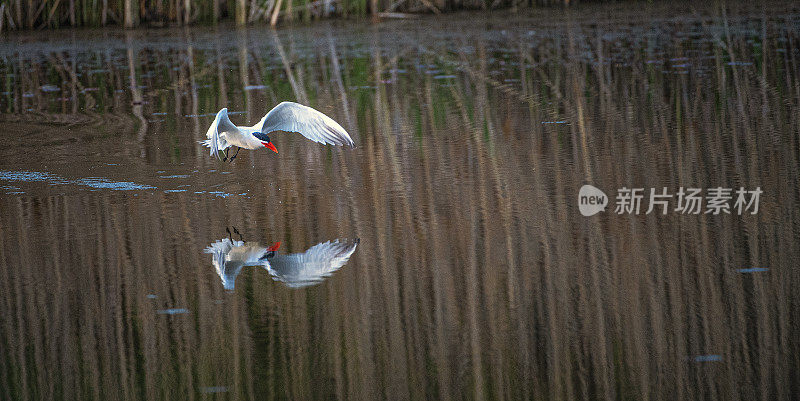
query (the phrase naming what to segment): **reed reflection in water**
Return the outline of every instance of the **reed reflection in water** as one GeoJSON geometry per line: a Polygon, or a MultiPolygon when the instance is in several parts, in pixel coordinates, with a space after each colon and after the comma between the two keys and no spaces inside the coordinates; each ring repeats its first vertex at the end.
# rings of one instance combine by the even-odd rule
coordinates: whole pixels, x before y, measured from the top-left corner
{"type": "Polygon", "coordinates": [[[130,39],[101,52],[81,43],[20,46],[15,54],[5,53],[0,69],[5,78],[0,106],[4,130],[18,132],[0,152],[1,171],[37,171],[64,178],[65,184],[1,180],[5,193],[0,199],[0,399],[196,399],[205,391],[229,399],[703,399],[716,400],[789,399],[800,390],[798,316],[798,143],[800,100],[796,14],[763,17],[759,12],[729,20],[684,17],[646,25],[554,23],[532,33],[529,22],[509,20],[505,33],[464,28],[462,36],[430,35],[432,28],[401,25],[355,38],[334,29],[307,29],[285,36],[259,30],[224,34],[187,30],[183,41],[130,39]],[[304,101],[343,123],[360,147],[348,152],[282,136],[279,155],[241,155],[232,166],[215,162],[197,145],[216,110],[225,105],[251,123],[280,100],[304,101]],[[205,251],[230,225],[254,241],[281,240],[286,252],[299,253],[331,238],[362,238],[345,267],[315,286],[295,289],[273,281],[264,269],[241,269],[233,291],[225,291],[205,251]],[[610,210],[588,219],[577,212],[577,192],[587,182],[612,195],[617,188],[742,187],[763,190],[758,215],[615,214],[610,210]],[[109,180],[136,183],[144,188],[122,192],[69,184],[100,173],[109,180]]]}

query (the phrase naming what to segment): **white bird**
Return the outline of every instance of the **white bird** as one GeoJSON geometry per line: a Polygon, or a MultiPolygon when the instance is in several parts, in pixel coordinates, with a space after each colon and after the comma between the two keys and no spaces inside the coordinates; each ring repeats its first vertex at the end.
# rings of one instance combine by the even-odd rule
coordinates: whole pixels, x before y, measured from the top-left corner
{"type": "Polygon", "coordinates": [[[244,266],[262,266],[268,271],[275,281],[279,281],[292,288],[301,288],[319,283],[346,264],[360,241],[336,240],[318,244],[299,254],[279,255],[275,253],[280,246],[280,242],[266,248],[262,247],[257,243],[248,243],[225,238],[213,243],[205,249],[206,253],[212,254],[212,262],[226,290],[234,290],[235,280],[244,266]]]}
{"type": "MultiPolygon", "coordinates": [[[[291,102],[282,102],[269,111],[258,123],[251,127],[233,125],[228,116],[227,108],[221,109],[217,114],[212,124],[207,131],[207,140],[199,141],[202,145],[209,147],[211,155],[219,157],[219,153],[233,146],[237,147],[236,154],[231,157],[231,161],[238,155],[238,151],[242,148],[254,150],[264,148],[269,149],[277,153],[277,149],[272,143],[268,134],[277,131],[298,133],[311,140],[319,143],[354,147],[354,142],[344,128],[328,116],[310,107],[291,102]]],[[[226,151],[223,161],[228,160],[228,151],[226,151]]]]}

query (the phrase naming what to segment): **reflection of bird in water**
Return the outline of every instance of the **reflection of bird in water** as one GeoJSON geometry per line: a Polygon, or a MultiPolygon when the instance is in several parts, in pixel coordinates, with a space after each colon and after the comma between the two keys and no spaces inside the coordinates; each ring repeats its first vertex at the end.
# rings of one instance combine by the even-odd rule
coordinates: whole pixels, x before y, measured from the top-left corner
{"type": "Polygon", "coordinates": [[[275,254],[266,258],[267,262],[264,266],[276,281],[280,281],[291,288],[301,288],[319,283],[346,264],[350,257],[355,251],[360,239],[350,240],[336,240],[318,244],[301,253],[284,255],[275,254]]]}
{"type": "Polygon", "coordinates": [[[245,266],[258,266],[263,265],[267,257],[274,255],[276,250],[280,247],[280,241],[268,248],[261,247],[258,243],[245,243],[242,238],[241,234],[234,228],[234,232],[239,235],[240,241],[233,240],[230,231],[226,228],[230,237],[215,242],[206,248],[204,252],[212,254],[212,262],[226,290],[233,290],[235,285],[235,280],[241,270],[245,266]]]}
{"type": "MultiPolygon", "coordinates": [[[[354,146],[354,142],[344,128],[328,116],[310,107],[291,102],[282,102],[271,110],[255,125],[251,127],[234,125],[229,119],[227,108],[221,109],[217,114],[212,124],[207,131],[207,140],[199,142],[210,148],[211,155],[219,158],[219,152],[232,147],[237,147],[236,152],[229,160],[233,162],[241,148],[254,150],[266,148],[278,152],[268,135],[277,131],[298,133],[315,142],[326,144],[354,146]]],[[[224,155],[223,161],[228,160],[228,150],[224,155]]]]}
{"type": "Polygon", "coordinates": [[[244,266],[262,266],[272,275],[274,280],[279,281],[292,288],[300,288],[320,283],[344,265],[355,250],[360,241],[338,240],[317,244],[303,253],[284,255],[275,254],[280,246],[280,242],[266,248],[261,246],[257,243],[246,242],[242,240],[236,241],[230,237],[214,242],[205,249],[206,253],[212,254],[212,262],[226,290],[234,290],[235,280],[244,266]]]}

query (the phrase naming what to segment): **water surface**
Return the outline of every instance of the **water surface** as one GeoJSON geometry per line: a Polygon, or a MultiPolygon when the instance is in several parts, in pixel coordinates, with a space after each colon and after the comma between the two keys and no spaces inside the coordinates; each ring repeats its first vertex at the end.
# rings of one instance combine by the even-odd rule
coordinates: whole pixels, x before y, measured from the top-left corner
{"type": "Polygon", "coordinates": [[[580,9],[553,17],[551,9],[524,16],[464,14],[372,26],[346,23],[283,30],[212,28],[125,32],[117,30],[13,34],[0,43],[0,119],[3,141],[0,158],[0,399],[551,399],[653,399],[764,400],[789,399],[800,391],[797,274],[799,226],[800,14],[789,6],[767,4],[760,8],[692,9],[644,7],[636,13],[614,8],[580,9]],[[251,124],[284,99],[309,104],[339,121],[357,142],[354,150],[324,147],[288,133],[272,136],[280,153],[243,151],[232,165],[214,159],[198,144],[219,108],[227,107],[235,124],[251,124]],[[652,213],[616,214],[615,195],[620,188],[761,188],[757,214],[652,213]],[[250,255],[280,241],[280,255],[303,253],[317,245],[359,238],[358,246],[337,268],[294,282],[259,263],[224,264],[225,255],[250,255]],[[578,210],[578,190],[586,183],[604,190],[611,198],[606,211],[586,218],[578,210]],[[207,250],[215,243],[228,247],[220,265],[207,250]]]}

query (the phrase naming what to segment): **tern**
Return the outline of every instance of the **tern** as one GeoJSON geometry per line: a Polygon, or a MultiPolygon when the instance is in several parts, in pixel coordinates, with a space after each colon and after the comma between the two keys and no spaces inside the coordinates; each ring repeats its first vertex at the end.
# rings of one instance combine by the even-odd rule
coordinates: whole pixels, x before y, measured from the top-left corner
{"type": "Polygon", "coordinates": [[[235,280],[244,266],[262,266],[268,271],[275,281],[279,281],[291,288],[300,288],[318,284],[346,264],[359,243],[359,240],[337,240],[320,243],[310,248],[303,253],[280,255],[276,253],[280,246],[280,241],[269,247],[262,247],[257,243],[247,243],[229,238],[225,238],[211,244],[205,249],[206,253],[212,254],[212,262],[226,290],[233,290],[235,286],[235,280]]]}
{"type": "Polygon", "coordinates": [[[291,102],[282,102],[269,111],[258,123],[251,127],[234,125],[229,118],[227,108],[221,109],[217,114],[212,124],[207,131],[207,140],[199,142],[210,149],[210,154],[219,158],[219,151],[225,151],[225,155],[221,160],[226,161],[235,159],[240,149],[244,148],[253,150],[266,148],[278,153],[268,134],[278,131],[298,133],[311,140],[319,143],[355,147],[354,142],[344,128],[328,116],[310,107],[291,102]],[[232,157],[228,157],[229,147],[237,147],[236,152],[232,157]]]}

